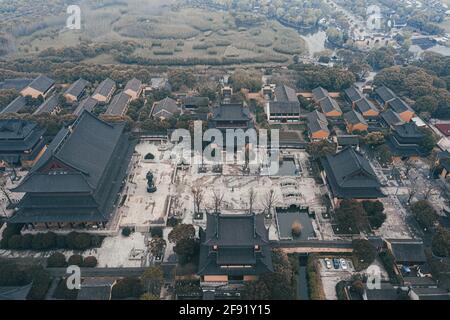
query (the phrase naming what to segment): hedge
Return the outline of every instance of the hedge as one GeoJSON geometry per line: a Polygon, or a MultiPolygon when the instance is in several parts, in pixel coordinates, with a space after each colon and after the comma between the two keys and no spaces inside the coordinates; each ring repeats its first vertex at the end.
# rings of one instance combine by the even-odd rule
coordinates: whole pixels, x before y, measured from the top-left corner
{"type": "Polygon", "coordinates": [[[77,254],[70,256],[68,260],[68,264],[69,266],[74,265],[81,267],[82,267],[83,263],[83,257],[80,255],[75,255],[77,254]]]}
{"type": "Polygon", "coordinates": [[[47,267],[52,268],[60,268],[68,266],[66,260],[65,255],[59,252],[56,252],[51,255],[51,256],[47,258],[47,267]]]}
{"type": "Polygon", "coordinates": [[[103,236],[93,235],[85,233],[72,232],[67,235],[58,235],[53,232],[20,235],[20,228],[15,225],[8,225],[3,232],[3,237],[0,246],[1,249],[23,250],[34,250],[39,251],[46,250],[59,249],[82,250],[98,247],[100,247],[104,238],[103,236]]]}
{"type": "Polygon", "coordinates": [[[320,276],[320,271],[317,265],[317,258],[314,254],[308,255],[307,266],[307,276],[309,289],[310,299],[313,300],[325,300],[325,295],[322,284],[320,276]]]}

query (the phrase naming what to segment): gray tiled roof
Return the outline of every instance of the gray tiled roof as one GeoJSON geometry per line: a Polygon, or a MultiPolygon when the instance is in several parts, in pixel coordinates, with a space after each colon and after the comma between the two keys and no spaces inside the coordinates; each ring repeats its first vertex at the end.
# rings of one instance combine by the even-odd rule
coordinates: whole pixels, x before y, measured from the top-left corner
{"type": "Polygon", "coordinates": [[[328,128],[328,121],[325,116],[325,115],[316,110],[307,115],[308,125],[309,130],[313,133],[319,131],[323,130],[327,132],[328,133],[330,132],[328,128]]]}
{"type": "Polygon", "coordinates": [[[19,96],[16,98],[7,106],[0,112],[0,114],[15,113],[16,113],[22,110],[26,105],[26,101],[25,97],[21,96],[19,96]]]}
{"type": "Polygon", "coordinates": [[[333,195],[340,198],[353,198],[357,199],[374,198],[382,197],[383,195],[380,189],[380,183],[375,173],[368,160],[360,153],[349,147],[334,155],[329,155],[326,157],[321,159],[322,164],[326,172],[328,182],[333,195]]]}
{"type": "Polygon", "coordinates": [[[361,113],[364,113],[371,110],[378,112],[380,112],[379,111],[372,102],[370,102],[367,98],[363,97],[363,98],[358,101],[357,101],[355,106],[357,110],[361,113]]]}
{"type": "Polygon", "coordinates": [[[396,125],[399,125],[404,123],[404,122],[397,113],[390,109],[389,109],[381,114],[382,119],[386,122],[386,124],[392,127],[396,125]]]}
{"type": "Polygon", "coordinates": [[[344,114],[344,119],[349,123],[353,125],[359,124],[363,124],[367,125],[367,123],[363,116],[360,113],[353,110],[344,114]]]}
{"type": "Polygon", "coordinates": [[[356,87],[352,86],[344,91],[348,99],[352,102],[356,102],[360,100],[364,97],[363,95],[356,87]]]}
{"type": "Polygon", "coordinates": [[[397,97],[393,92],[393,91],[385,86],[382,86],[375,89],[375,93],[379,96],[381,100],[385,103],[394,99],[397,97]]]}
{"type": "Polygon", "coordinates": [[[413,112],[412,108],[405,102],[403,100],[399,98],[395,98],[395,99],[389,102],[388,105],[391,108],[396,112],[398,113],[402,113],[406,111],[409,111],[413,112]]]}
{"type": "Polygon", "coordinates": [[[55,84],[54,80],[51,79],[44,75],[40,75],[29,84],[28,87],[32,88],[39,91],[43,93],[45,93],[55,84]]]}
{"type": "Polygon", "coordinates": [[[19,78],[15,79],[6,79],[2,82],[0,82],[0,89],[14,89],[18,91],[20,91],[27,87],[33,80],[33,79],[22,78],[19,78]]]}
{"type": "Polygon", "coordinates": [[[394,239],[387,240],[390,243],[393,255],[397,263],[426,263],[426,258],[424,250],[424,246],[423,242],[411,239],[402,239],[398,240],[394,239]]]}
{"type": "Polygon", "coordinates": [[[174,99],[168,97],[156,103],[155,102],[152,115],[156,116],[161,113],[164,113],[169,115],[173,115],[179,112],[179,107],[177,103],[174,99]]]}
{"type": "Polygon", "coordinates": [[[288,86],[284,85],[278,85],[280,86],[276,86],[275,93],[275,100],[277,101],[290,102],[294,102],[299,103],[299,101],[297,95],[296,90],[288,86]]]}
{"type": "Polygon", "coordinates": [[[282,101],[270,101],[269,104],[269,111],[271,115],[276,114],[291,114],[300,115],[301,112],[300,108],[300,104],[297,100],[297,102],[282,101]]]}
{"type": "Polygon", "coordinates": [[[38,114],[47,113],[52,113],[59,105],[59,101],[57,95],[53,95],[53,96],[45,100],[38,108],[33,114],[38,115],[38,114]]]}
{"type": "Polygon", "coordinates": [[[327,97],[320,101],[320,106],[322,110],[324,113],[328,113],[332,111],[337,111],[341,113],[342,113],[342,111],[339,105],[336,101],[336,100],[330,97],[327,97]]]}
{"type": "Polygon", "coordinates": [[[183,105],[187,106],[186,105],[198,107],[207,107],[209,104],[209,98],[207,97],[192,96],[188,96],[183,99],[183,105]]]}
{"type": "Polygon", "coordinates": [[[99,84],[97,88],[95,89],[94,94],[99,94],[106,97],[112,91],[116,84],[115,83],[112,79],[108,78],[107,78],[99,84]]]}
{"type": "Polygon", "coordinates": [[[242,104],[222,104],[214,109],[212,119],[215,121],[247,121],[251,119],[247,108],[244,108],[242,104]]]}
{"type": "Polygon", "coordinates": [[[131,90],[135,92],[139,92],[142,87],[142,82],[139,80],[135,78],[134,78],[127,82],[127,83],[124,89],[124,91],[131,90]]]}
{"type": "Polygon", "coordinates": [[[65,92],[65,94],[69,94],[78,98],[80,97],[89,83],[88,81],[81,78],[80,78],[71,85],[65,92]]]}
{"type": "Polygon", "coordinates": [[[327,90],[321,87],[319,87],[312,90],[312,92],[314,101],[317,103],[329,96],[329,94],[327,90]]]}
{"type": "Polygon", "coordinates": [[[84,110],[91,112],[92,112],[95,107],[96,107],[98,103],[99,102],[91,97],[87,97],[81,101],[80,102],[77,107],[74,111],[73,114],[77,116],[81,115],[84,110]]]}
{"type": "Polygon", "coordinates": [[[126,111],[131,98],[131,97],[123,92],[116,94],[113,98],[105,114],[109,115],[113,115],[122,116],[126,111]]]}

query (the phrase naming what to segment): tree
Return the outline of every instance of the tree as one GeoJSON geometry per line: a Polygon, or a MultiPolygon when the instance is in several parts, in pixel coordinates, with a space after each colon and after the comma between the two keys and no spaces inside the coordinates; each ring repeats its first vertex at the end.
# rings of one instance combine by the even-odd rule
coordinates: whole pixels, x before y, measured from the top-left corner
{"type": "Polygon", "coordinates": [[[370,132],[372,133],[368,133],[364,138],[364,143],[371,147],[376,147],[381,145],[385,143],[385,137],[383,133],[381,132],[370,132]]]}
{"type": "Polygon", "coordinates": [[[239,92],[242,89],[247,89],[251,92],[256,92],[261,90],[262,84],[261,76],[259,73],[247,71],[246,70],[238,69],[232,75],[229,80],[232,85],[235,92],[239,92]]]}
{"type": "Polygon", "coordinates": [[[145,293],[141,295],[140,300],[145,300],[149,301],[156,300],[160,300],[159,296],[153,295],[154,294],[145,293]]]}
{"type": "Polygon", "coordinates": [[[193,196],[194,200],[194,213],[199,213],[200,211],[200,209],[204,199],[204,189],[200,188],[202,187],[194,186],[191,191],[192,191],[193,196]]]}
{"type": "Polygon", "coordinates": [[[269,190],[271,191],[268,191],[262,201],[262,204],[265,209],[266,213],[270,215],[272,213],[272,209],[277,206],[280,202],[279,198],[273,189],[269,190]]]}
{"type": "Polygon", "coordinates": [[[450,256],[450,230],[442,228],[439,228],[438,232],[433,236],[432,243],[432,250],[435,255],[441,257],[446,257],[450,256]]]}
{"type": "Polygon", "coordinates": [[[270,289],[268,288],[266,283],[263,281],[258,280],[260,281],[249,281],[245,282],[243,290],[243,300],[269,300],[271,295],[270,289]]]}
{"type": "Polygon", "coordinates": [[[318,159],[325,156],[335,154],[336,150],[336,144],[328,141],[326,140],[316,142],[312,142],[307,145],[306,150],[314,159],[318,159]]]}
{"type": "Polygon", "coordinates": [[[162,270],[161,267],[157,266],[152,266],[147,269],[142,276],[142,283],[145,291],[149,294],[154,295],[159,297],[162,285],[164,281],[164,275],[162,270]]]}
{"type": "Polygon", "coordinates": [[[295,221],[292,225],[291,229],[292,231],[292,235],[295,237],[300,237],[302,232],[303,228],[300,222],[299,221],[295,221]]]}
{"type": "Polygon", "coordinates": [[[366,213],[368,217],[369,222],[372,229],[379,229],[382,225],[386,219],[386,215],[384,212],[384,207],[383,203],[377,200],[378,201],[363,201],[363,206],[366,213]]]}
{"type": "Polygon", "coordinates": [[[176,226],[175,226],[171,232],[169,233],[168,238],[169,242],[177,244],[180,240],[194,239],[195,237],[195,229],[193,225],[187,224],[180,224],[176,226]]]}
{"type": "Polygon", "coordinates": [[[163,238],[159,237],[154,237],[150,242],[149,247],[150,245],[150,251],[153,256],[160,256],[166,246],[166,242],[163,238]]]}
{"type": "Polygon", "coordinates": [[[221,209],[222,201],[223,203],[224,193],[219,190],[213,190],[213,195],[214,209],[214,213],[219,213],[221,209]]]}
{"type": "Polygon", "coordinates": [[[420,113],[423,112],[427,112],[431,114],[433,114],[437,109],[439,105],[439,101],[433,96],[422,96],[417,99],[415,105],[414,103],[414,108],[416,112],[420,113]]]}
{"type": "Polygon", "coordinates": [[[178,255],[180,264],[184,265],[192,261],[199,251],[199,244],[197,240],[193,239],[181,239],[181,240],[177,242],[173,249],[176,254],[178,255]]]}
{"type": "Polygon", "coordinates": [[[335,212],[335,217],[341,231],[341,232],[351,234],[356,234],[364,230],[368,230],[368,220],[364,209],[361,203],[355,200],[343,199],[341,203],[339,208],[335,212]]]}
{"type": "Polygon", "coordinates": [[[438,220],[439,216],[435,210],[427,200],[420,200],[411,205],[410,208],[411,212],[421,226],[428,229],[433,228],[438,220]]]}
{"type": "Polygon", "coordinates": [[[257,194],[253,187],[249,191],[248,195],[248,199],[249,213],[251,214],[255,213],[253,212],[253,208],[256,198],[257,194]]]}
{"type": "Polygon", "coordinates": [[[75,255],[77,254],[70,256],[68,260],[68,264],[69,266],[74,265],[81,267],[83,263],[83,257],[80,255],[75,255]]]}
{"type": "Polygon", "coordinates": [[[194,76],[192,72],[184,70],[178,69],[176,70],[172,70],[169,74],[168,78],[173,90],[176,91],[180,90],[183,86],[187,87],[188,88],[193,88],[195,85],[197,81],[196,77],[194,76]]]}
{"type": "Polygon", "coordinates": [[[128,277],[121,279],[113,286],[111,295],[113,299],[117,299],[136,298],[140,297],[142,294],[142,286],[141,281],[137,278],[128,277]]]}
{"type": "Polygon", "coordinates": [[[82,267],[89,268],[93,268],[97,266],[98,262],[96,257],[92,256],[87,256],[89,257],[84,258],[82,265],[82,267]]]}
{"type": "Polygon", "coordinates": [[[361,296],[363,295],[365,290],[364,284],[360,279],[353,281],[351,286],[351,290],[352,290],[357,293],[357,294],[361,296]]]}
{"type": "Polygon", "coordinates": [[[47,260],[47,267],[52,268],[58,268],[67,267],[66,258],[63,253],[58,252],[54,252],[47,260]]]}
{"type": "Polygon", "coordinates": [[[367,268],[375,259],[377,254],[375,249],[371,243],[367,240],[363,239],[357,239],[352,241],[353,249],[353,256],[354,256],[357,263],[358,269],[361,270],[367,268]]]}

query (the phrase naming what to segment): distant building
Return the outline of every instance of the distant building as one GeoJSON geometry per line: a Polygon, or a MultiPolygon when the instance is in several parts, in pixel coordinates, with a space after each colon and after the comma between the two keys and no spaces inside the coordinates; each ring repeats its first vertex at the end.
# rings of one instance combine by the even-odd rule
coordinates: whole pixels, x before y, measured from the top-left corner
{"type": "Polygon", "coordinates": [[[350,199],[365,200],[376,199],[384,196],[381,190],[381,185],[375,173],[368,160],[360,153],[352,148],[348,147],[334,155],[329,155],[321,159],[321,163],[324,170],[322,174],[328,185],[333,201],[334,205],[339,205],[341,199],[350,199]]]}
{"type": "Polygon", "coordinates": [[[36,111],[32,114],[37,115],[45,113],[52,114],[52,115],[57,114],[61,111],[60,103],[57,95],[53,95],[53,96],[44,101],[36,110],[36,111]]]}
{"type": "Polygon", "coordinates": [[[351,134],[355,131],[364,132],[368,130],[368,123],[360,113],[353,110],[344,114],[344,120],[346,124],[347,131],[350,135],[351,134]]]}
{"type": "Polygon", "coordinates": [[[100,103],[107,104],[111,99],[116,89],[116,83],[112,80],[108,78],[101,82],[95,90],[92,96],[92,97],[100,103]]]}
{"type": "Polygon", "coordinates": [[[319,105],[322,111],[325,115],[327,117],[334,118],[343,116],[342,115],[342,111],[339,105],[336,100],[328,96],[323,99],[319,102],[319,105]]]}
{"type": "Polygon", "coordinates": [[[230,283],[241,283],[248,281],[257,280],[260,275],[273,272],[271,253],[268,236],[268,230],[264,224],[264,219],[263,215],[240,214],[208,214],[207,219],[206,230],[200,229],[200,241],[201,239],[199,269],[198,273],[201,277],[202,282],[204,286],[218,286],[230,283]]]}
{"type": "Polygon", "coordinates": [[[375,98],[380,105],[385,108],[387,107],[388,102],[392,101],[393,100],[398,97],[393,93],[393,91],[385,86],[382,86],[375,89],[375,98]]]}
{"type": "Polygon", "coordinates": [[[321,87],[319,87],[312,90],[312,96],[315,103],[318,104],[323,100],[328,97],[329,97],[329,94],[327,90],[321,87]]]}
{"type": "Polygon", "coordinates": [[[141,96],[143,89],[143,85],[141,81],[135,78],[134,78],[127,82],[127,83],[124,89],[124,93],[129,95],[130,96],[132,101],[136,100],[141,96]]]}
{"type": "Polygon", "coordinates": [[[76,81],[65,91],[64,96],[66,100],[73,103],[79,101],[83,95],[87,86],[88,86],[89,82],[86,80],[80,78],[76,81]]]}
{"type": "Polygon", "coordinates": [[[374,118],[378,117],[380,112],[379,111],[372,102],[367,99],[368,98],[363,97],[363,98],[355,102],[354,107],[354,109],[363,115],[363,117],[370,119],[370,118],[374,118]]]}
{"type": "Polygon", "coordinates": [[[125,133],[125,123],[107,123],[97,118],[85,110],[81,115],[70,127],[61,129],[43,155],[17,187],[11,191],[25,194],[16,205],[15,214],[7,220],[12,223],[25,223],[28,227],[45,228],[103,227],[110,218],[116,207],[119,193],[126,175],[126,171],[133,152],[133,145],[130,141],[129,135],[125,133]]]}
{"type": "Polygon", "coordinates": [[[113,98],[105,113],[106,115],[123,116],[125,115],[128,109],[129,104],[131,100],[131,96],[123,92],[119,92],[121,93],[116,94],[113,98]]]}
{"type": "Polygon", "coordinates": [[[55,84],[54,80],[51,79],[43,75],[40,75],[35,79],[26,87],[20,92],[24,96],[30,96],[34,98],[39,98],[37,97],[41,96],[45,98],[52,89],[53,89],[55,84]]]}
{"type": "Polygon", "coordinates": [[[400,98],[396,98],[386,103],[388,106],[390,108],[398,114],[402,120],[406,122],[410,122],[411,120],[415,115],[415,113],[413,109],[405,102],[401,99],[400,98]]]}
{"type": "Polygon", "coordinates": [[[403,123],[405,124],[391,126],[392,133],[389,137],[387,143],[393,155],[400,158],[422,157],[426,156],[430,153],[422,147],[422,142],[425,136],[413,122],[408,123],[403,123]]]}
{"type": "Polygon", "coordinates": [[[24,167],[29,167],[33,166],[35,162],[39,160],[45,150],[45,144],[44,135],[46,130],[35,123],[22,120],[10,119],[8,120],[4,119],[0,121],[0,160],[3,164],[6,163],[10,165],[20,165],[24,167]]]}
{"type": "Polygon", "coordinates": [[[320,113],[319,111],[315,110],[307,115],[307,123],[310,136],[311,140],[321,140],[329,138],[330,132],[328,128],[328,122],[324,114],[320,113]]]}
{"type": "Polygon", "coordinates": [[[273,100],[268,102],[267,111],[268,121],[285,123],[290,122],[298,122],[300,119],[301,108],[300,107],[300,103],[297,96],[296,90],[285,85],[280,85],[275,88],[273,100]]]}
{"type": "Polygon", "coordinates": [[[0,114],[17,113],[20,111],[22,111],[26,106],[26,98],[23,96],[19,96],[16,98],[3,109],[0,113],[0,114]]]}
{"type": "Polygon", "coordinates": [[[348,147],[352,147],[356,149],[357,150],[359,150],[360,143],[359,136],[355,135],[339,135],[334,138],[334,140],[337,145],[337,150],[339,151],[344,149],[348,147]]]}
{"type": "Polygon", "coordinates": [[[182,99],[182,103],[183,109],[189,110],[193,110],[195,111],[201,109],[206,109],[210,106],[209,105],[210,102],[208,97],[192,96],[188,96],[182,99]]]}
{"type": "Polygon", "coordinates": [[[77,107],[74,111],[73,114],[77,116],[77,117],[81,115],[84,112],[82,111],[87,111],[92,112],[97,105],[98,105],[98,101],[92,98],[93,97],[88,97],[80,101],[80,102],[77,107]]]}
{"type": "Polygon", "coordinates": [[[352,108],[354,108],[357,102],[363,99],[364,97],[364,96],[360,91],[360,90],[353,86],[352,86],[344,91],[344,96],[348,103],[349,102],[352,106],[352,108]]]}
{"type": "Polygon", "coordinates": [[[252,123],[250,114],[248,108],[244,108],[242,102],[237,104],[222,104],[214,109],[212,115],[210,119],[210,127],[224,130],[229,129],[241,129],[245,130],[252,127],[252,123]]]}
{"type": "Polygon", "coordinates": [[[175,115],[180,113],[181,111],[177,101],[169,97],[166,97],[166,98],[153,104],[152,113],[151,113],[153,118],[158,118],[162,120],[171,118],[175,115]]]}

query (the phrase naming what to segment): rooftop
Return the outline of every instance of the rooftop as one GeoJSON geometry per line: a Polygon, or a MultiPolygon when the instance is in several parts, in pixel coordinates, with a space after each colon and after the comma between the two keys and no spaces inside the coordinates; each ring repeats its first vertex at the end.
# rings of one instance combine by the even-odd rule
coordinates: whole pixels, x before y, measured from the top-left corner
{"type": "Polygon", "coordinates": [[[73,96],[78,98],[82,94],[89,83],[88,81],[81,78],[80,78],[71,85],[65,92],[65,94],[69,94],[73,96]]]}
{"type": "Polygon", "coordinates": [[[26,101],[25,97],[21,96],[19,96],[16,98],[7,106],[0,112],[0,114],[15,113],[17,113],[26,107],[26,101]]]}
{"type": "Polygon", "coordinates": [[[105,113],[107,115],[111,115],[122,116],[124,115],[126,111],[131,98],[130,96],[123,92],[120,92],[114,96],[108,108],[105,113]]]}
{"type": "Polygon", "coordinates": [[[38,115],[38,114],[47,113],[52,113],[59,105],[58,95],[54,95],[53,96],[45,100],[38,108],[33,114],[38,115]]]}
{"type": "Polygon", "coordinates": [[[108,78],[107,78],[99,84],[97,88],[95,89],[94,94],[99,94],[99,95],[107,97],[116,85],[116,84],[112,79],[108,78]]]}
{"type": "Polygon", "coordinates": [[[55,82],[51,79],[44,75],[40,75],[31,82],[28,86],[29,87],[34,89],[40,92],[45,93],[54,86],[55,82]]]}

